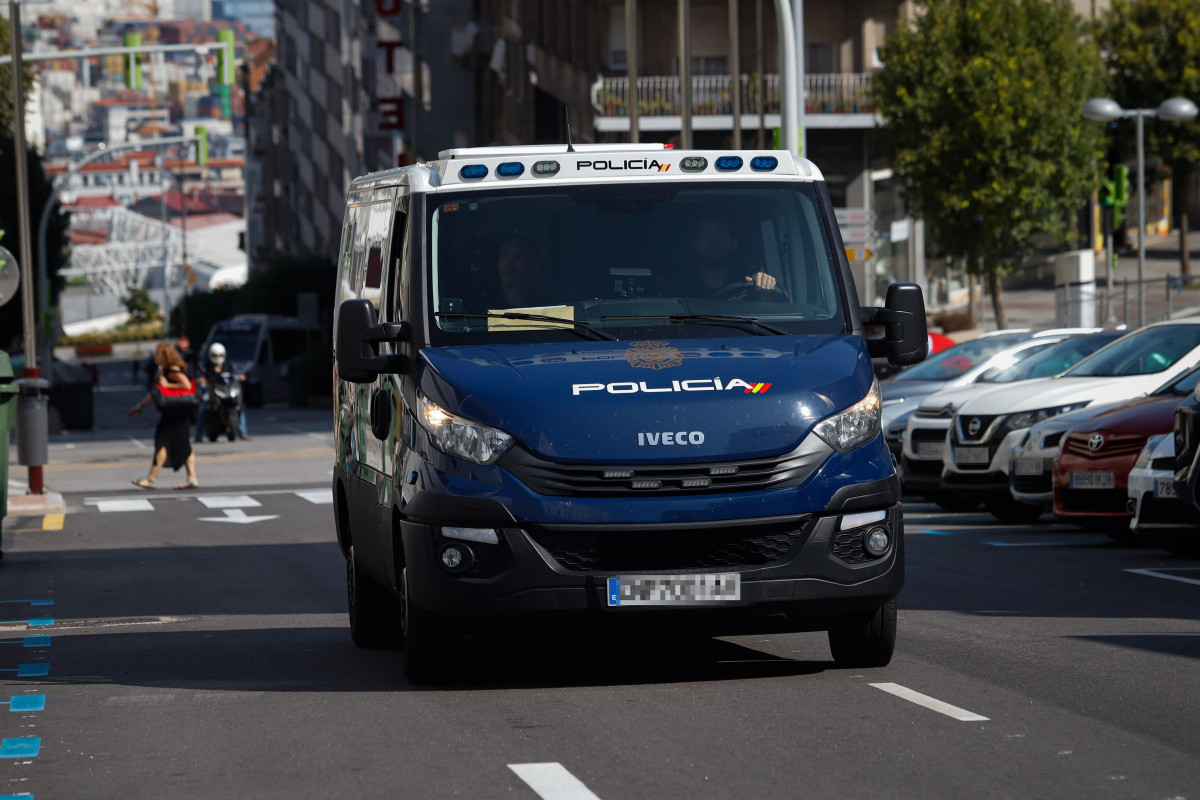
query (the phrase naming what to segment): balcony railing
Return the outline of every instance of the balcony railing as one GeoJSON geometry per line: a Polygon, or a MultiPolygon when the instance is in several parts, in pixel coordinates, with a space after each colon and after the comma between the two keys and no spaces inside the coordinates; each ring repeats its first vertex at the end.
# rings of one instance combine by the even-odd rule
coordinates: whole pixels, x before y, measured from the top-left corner
{"type": "MultiPolygon", "coordinates": [[[[877,110],[870,96],[871,76],[868,72],[841,74],[810,74],[805,76],[806,114],[873,113],[877,110]]],[[[637,80],[637,96],[640,116],[677,116],[681,115],[680,81],[678,76],[643,76],[637,80]]],[[[731,78],[726,76],[696,76],[692,78],[692,115],[732,115],[731,78]]],[[[778,75],[741,75],[742,114],[757,114],[761,105],[764,114],[780,114],[780,83],[778,75]]],[[[628,117],[629,83],[627,77],[600,77],[592,87],[592,104],[598,115],[608,117],[628,117]]]]}

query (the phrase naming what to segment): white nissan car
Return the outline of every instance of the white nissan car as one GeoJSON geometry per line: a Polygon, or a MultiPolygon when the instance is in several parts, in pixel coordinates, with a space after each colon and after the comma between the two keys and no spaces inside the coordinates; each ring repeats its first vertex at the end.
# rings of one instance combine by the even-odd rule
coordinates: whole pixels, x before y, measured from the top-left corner
{"type": "Polygon", "coordinates": [[[1087,357],[1057,377],[1024,382],[975,396],[959,406],[951,422],[943,464],[942,489],[966,491],[982,500],[993,515],[1006,522],[1030,521],[1040,509],[1016,501],[1010,493],[1008,471],[1014,448],[1031,426],[1042,420],[1099,403],[1119,402],[1145,395],[1200,363],[1200,317],[1190,317],[1153,324],[1127,335],[1087,357]]]}

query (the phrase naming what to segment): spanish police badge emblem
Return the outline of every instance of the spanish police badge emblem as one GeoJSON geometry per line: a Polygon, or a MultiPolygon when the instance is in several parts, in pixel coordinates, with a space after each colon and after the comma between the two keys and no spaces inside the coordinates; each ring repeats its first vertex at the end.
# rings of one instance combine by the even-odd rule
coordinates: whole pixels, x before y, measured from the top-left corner
{"type": "Polygon", "coordinates": [[[625,359],[632,367],[659,370],[682,365],[683,356],[678,349],[670,345],[665,341],[642,341],[631,343],[625,354],[625,359]]]}

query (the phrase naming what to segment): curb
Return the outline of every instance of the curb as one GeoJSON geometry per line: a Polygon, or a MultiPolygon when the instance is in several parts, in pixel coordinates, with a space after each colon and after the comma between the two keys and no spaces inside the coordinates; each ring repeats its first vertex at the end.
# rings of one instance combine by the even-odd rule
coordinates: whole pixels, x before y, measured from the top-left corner
{"type": "Polygon", "coordinates": [[[12,517],[43,516],[49,514],[66,514],[66,506],[62,496],[59,492],[47,491],[41,495],[27,494],[27,485],[10,480],[7,488],[8,492],[7,503],[7,516],[12,517]]]}

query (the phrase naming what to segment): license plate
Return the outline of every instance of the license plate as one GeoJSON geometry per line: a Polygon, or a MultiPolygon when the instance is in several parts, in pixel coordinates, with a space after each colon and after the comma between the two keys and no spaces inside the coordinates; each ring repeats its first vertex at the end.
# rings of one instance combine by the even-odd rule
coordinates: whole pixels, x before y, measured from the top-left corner
{"type": "Polygon", "coordinates": [[[944,442],[919,442],[917,445],[917,455],[923,459],[932,459],[942,460],[946,452],[946,446],[944,442]]]}
{"type": "Polygon", "coordinates": [[[1080,489],[1110,489],[1115,488],[1115,480],[1113,471],[1084,471],[1084,472],[1070,472],[1070,487],[1080,489]]]}
{"type": "Polygon", "coordinates": [[[653,575],[631,575],[607,579],[607,603],[609,607],[624,606],[676,606],[740,600],[740,573],[725,573],[721,574],[653,575]]]}
{"type": "Polygon", "coordinates": [[[990,459],[987,448],[983,447],[959,447],[954,449],[954,457],[957,464],[986,464],[990,463],[990,459]]]}
{"type": "Polygon", "coordinates": [[[1015,474],[1025,476],[1039,476],[1045,473],[1042,458],[1020,458],[1015,460],[1015,464],[1014,468],[1015,474]]]}
{"type": "Polygon", "coordinates": [[[1175,485],[1173,479],[1155,479],[1154,497],[1159,498],[1176,498],[1175,485]]]}

